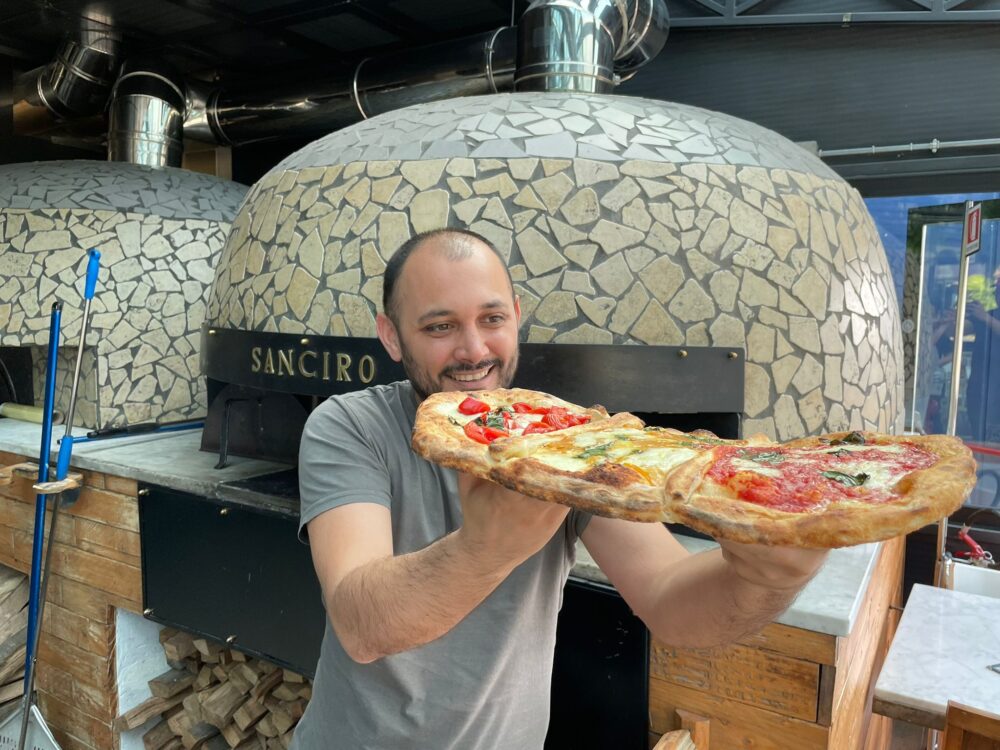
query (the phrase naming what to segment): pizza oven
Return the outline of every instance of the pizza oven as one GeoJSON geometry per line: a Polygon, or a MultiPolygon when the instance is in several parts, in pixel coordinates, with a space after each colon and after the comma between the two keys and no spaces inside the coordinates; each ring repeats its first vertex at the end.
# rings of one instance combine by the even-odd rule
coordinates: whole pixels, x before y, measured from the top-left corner
{"type": "Polygon", "coordinates": [[[406,239],[420,231],[449,226],[469,228],[489,239],[507,259],[521,305],[524,354],[518,385],[543,387],[563,397],[656,415],[653,420],[709,429],[726,436],[759,431],[779,440],[845,429],[901,430],[901,338],[894,290],[879,237],[858,193],[813,155],[771,131],[729,116],[674,103],[580,92],[522,92],[426,103],[386,113],[330,134],[289,156],[252,187],[232,226],[212,286],[201,348],[210,404],[203,449],[221,453],[293,461],[303,421],[325,395],[402,377],[374,335],[385,262],[406,239]],[[738,371],[740,398],[729,398],[725,373],[738,371]],[[632,379],[631,357],[643,362],[632,379]],[[599,388],[582,387],[595,374],[599,388]]]}

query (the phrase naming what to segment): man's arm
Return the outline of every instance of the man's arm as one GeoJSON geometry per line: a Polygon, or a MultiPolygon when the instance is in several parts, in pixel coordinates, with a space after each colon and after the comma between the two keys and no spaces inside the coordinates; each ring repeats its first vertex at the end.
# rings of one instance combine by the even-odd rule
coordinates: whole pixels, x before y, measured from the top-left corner
{"type": "Polygon", "coordinates": [[[393,557],[390,510],[370,502],[344,505],[320,514],[308,524],[311,551],[331,624],[346,652],[361,664],[426,644],[447,633],[493,591],[517,565],[544,546],[565,519],[567,509],[510,492],[491,483],[462,475],[458,478],[464,518],[461,528],[419,551],[393,557]]]}
{"type": "Polygon", "coordinates": [[[692,555],[686,552],[665,527],[655,523],[638,523],[594,517],[583,533],[582,539],[595,560],[632,609],[658,639],[669,645],[694,648],[720,645],[759,630],[784,610],[820,567],[826,555],[825,551],[778,548],[724,542],[720,548],[692,555]]]}

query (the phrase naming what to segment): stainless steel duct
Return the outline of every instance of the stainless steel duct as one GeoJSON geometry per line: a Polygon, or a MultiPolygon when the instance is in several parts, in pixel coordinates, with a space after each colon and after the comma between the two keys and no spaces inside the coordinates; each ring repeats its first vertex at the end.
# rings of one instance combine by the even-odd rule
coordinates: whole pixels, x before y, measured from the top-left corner
{"type": "Polygon", "coordinates": [[[186,99],[180,77],[165,64],[160,62],[131,59],[124,64],[114,87],[110,109],[108,139],[108,160],[158,167],[180,167],[183,155],[182,133],[186,99]]]}
{"type": "Polygon", "coordinates": [[[285,77],[278,86],[255,87],[244,91],[219,91],[208,94],[194,87],[183,131],[187,137],[231,145],[252,143],[291,137],[314,138],[371,116],[420,102],[508,91],[512,88],[516,37],[513,28],[505,27],[486,33],[364,60],[351,69],[324,74],[315,70],[299,82],[285,77]]]}
{"type": "Polygon", "coordinates": [[[120,36],[101,19],[85,18],[76,38],[68,38],[61,45],[54,60],[50,63],[22,74],[14,83],[13,127],[16,135],[38,135],[59,127],[60,121],[81,118],[100,113],[104,108],[111,90],[120,56],[120,36]]]}
{"type": "Polygon", "coordinates": [[[634,75],[635,70],[657,54],[665,42],[669,26],[665,0],[533,0],[521,18],[518,28],[517,70],[513,87],[520,91],[576,91],[592,93],[609,93],[621,81],[634,75]]]}
{"type": "Polygon", "coordinates": [[[486,33],[364,60],[351,69],[323,75],[312,71],[299,83],[285,76],[278,85],[256,86],[242,91],[206,91],[193,86],[190,90],[184,136],[200,140],[237,145],[289,137],[314,138],[371,116],[423,102],[517,90],[554,90],[607,92],[662,50],[669,29],[665,0],[534,0],[517,28],[503,27],[486,33]]]}

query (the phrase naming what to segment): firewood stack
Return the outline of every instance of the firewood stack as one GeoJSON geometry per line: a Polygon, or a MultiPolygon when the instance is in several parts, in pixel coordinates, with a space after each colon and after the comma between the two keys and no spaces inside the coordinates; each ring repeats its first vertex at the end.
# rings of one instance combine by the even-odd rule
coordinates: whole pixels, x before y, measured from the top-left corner
{"type": "Polygon", "coordinates": [[[27,576],[13,569],[0,565],[0,715],[5,715],[7,709],[23,695],[24,667],[26,652],[26,638],[28,613],[29,585],[27,576]]]}
{"type": "Polygon", "coordinates": [[[119,732],[139,727],[157,715],[164,719],[143,735],[144,750],[285,750],[289,747],[294,727],[302,715],[311,694],[311,683],[302,676],[218,643],[165,627],[160,634],[160,640],[171,669],[148,682],[152,697],[118,717],[117,726],[119,732]]]}

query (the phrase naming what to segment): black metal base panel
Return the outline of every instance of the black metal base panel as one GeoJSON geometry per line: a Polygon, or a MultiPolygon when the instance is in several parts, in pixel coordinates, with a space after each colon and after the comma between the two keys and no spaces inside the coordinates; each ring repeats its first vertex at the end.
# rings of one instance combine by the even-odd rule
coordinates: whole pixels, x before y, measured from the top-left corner
{"type": "Polygon", "coordinates": [[[232,639],[232,646],[310,676],[314,673],[325,623],[325,613],[308,546],[297,542],[297,518],[255,511],[156,486],[140,486],[139,508],[144,606],[147,618],[222,642],[232,639]]]}

